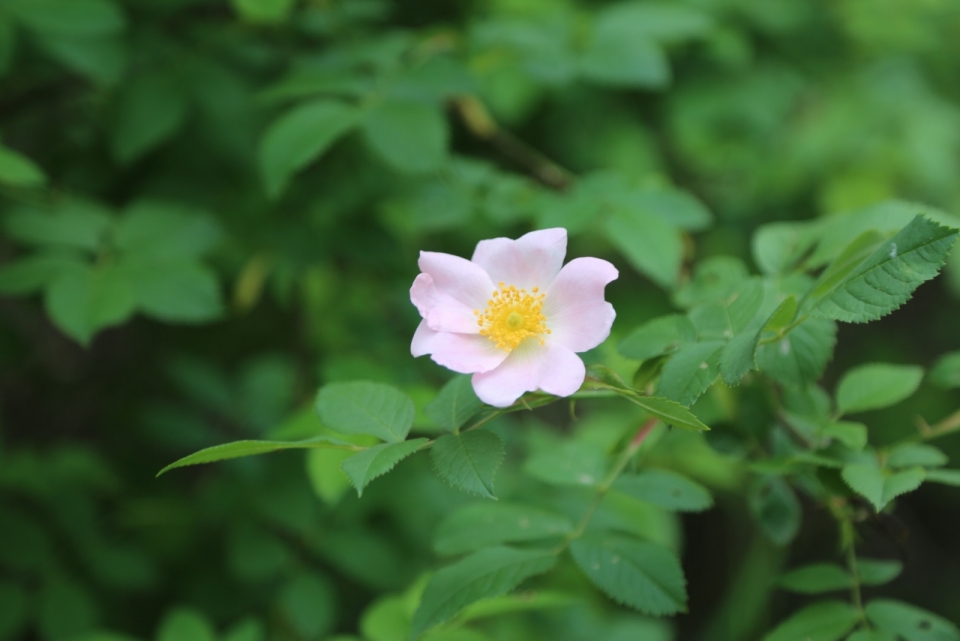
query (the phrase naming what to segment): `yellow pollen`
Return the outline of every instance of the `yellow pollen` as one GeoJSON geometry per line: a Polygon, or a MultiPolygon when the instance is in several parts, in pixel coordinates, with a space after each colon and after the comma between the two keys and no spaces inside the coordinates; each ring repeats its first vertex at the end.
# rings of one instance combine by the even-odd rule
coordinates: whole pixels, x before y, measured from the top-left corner
{"type": "Polygon", "coordinates": [[[497,347],[510,352],[522,342],[529,337],[539,337],[540,343],[544,343],[542,336],[551,332],[546,326],[545,317],[542,312],[544,294],[538,293],[540,288],[533,288],[533,295],[512,285],[508,286],[501,282],[498,291],[494,291],[483,313],[475,309],[473,315],[477,316],[481,334],[495,343],[497,347]]]}

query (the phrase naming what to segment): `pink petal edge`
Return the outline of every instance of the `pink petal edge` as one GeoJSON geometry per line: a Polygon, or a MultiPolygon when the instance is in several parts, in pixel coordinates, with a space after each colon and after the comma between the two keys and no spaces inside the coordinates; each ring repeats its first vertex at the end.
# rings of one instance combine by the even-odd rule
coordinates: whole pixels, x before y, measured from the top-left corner
{"type": "Polygon", "coordinates": [[[513,350],[504,362],[496,368],[487,372],[475,374],[471,380],[476,394],[484,402],[495,407],[508,407],[525,393],[539,389],[560,396],[569,396],[579,389],[585,377],[585,367],[582,360],[571,351],[561,345],[548,342],[542,346],[536,340],[528,340],[513,350]]]}
{"type": "Polygon", "coordinates": [[[543,312],[547,319],[547,326],[551,331],[550,340],[562,345],[575,352],[587,351],[603,342],[609,335],[616,314],[612,305],[604,300],[604,290],[606,285],[618,277],[618,270],[609,262],[598,258],[582,257],[574,260],[565,265],[547,291],[544,301],[543,312]]]}
{"type": "Polygon", "coordinates": [[[411,342],[411,354],[415,357],[429,354],[435,363],[459,373],[471,374],[489,371],[499,366],[508,357],[508,352],[498,348],[488,339],[478,334],[469,334],[435,331],[429,327],[428,323],[425,319],[418,327],[411,342]]]}
{"type": "Polygon", "coordinates": [[[479,242],[471,260],[486,271],[495,285],[500,282],[530,291],[534,286],[544,290],[551,284],[561,269],[566,252],[567,242],[567,233],[565,228],[553,228],[528,233],[515,240],[504,238],[496,238],[479,242]]]}
{"type": "Polygon", "coordinates": [[[410,290],[411,301],[417,308],[421,316],[432,330],[473,334],[477,334],[480,329],[472,309],[460,301],[437,288],[430,274],[422,273],[417,276],[410,290]]]}

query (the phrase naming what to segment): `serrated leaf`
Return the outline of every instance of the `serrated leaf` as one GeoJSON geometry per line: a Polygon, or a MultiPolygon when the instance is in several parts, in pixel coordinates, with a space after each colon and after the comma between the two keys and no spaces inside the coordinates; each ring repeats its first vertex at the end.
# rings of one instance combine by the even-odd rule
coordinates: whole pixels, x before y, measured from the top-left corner
{"type": "Polygon", "coordinates": [[[672,314],[654,319],[637,328],[622,341],[618,347],[619,353],[627,358],[643,361],[654,357],[673,353],[683,344],[696,342],[696,330],[685,315],[677,314],[672,314]]]}
{"type": "Polygon", "coordinates": [[[756,353],[756,363],[759,370],[782,384],[800,387],[816,382],[821,376],[832,356],[836,338],[836,325],[833,321],[815,318],[810,318],[797,326],[785,337],[775,342],[759,346],[756,353]]]}
{"type": "Polygon", "coordinates": [[[270,125],[264,135],[260,145],[259,159],[260,169],[268,195],[274,199],[280,195],[293,175],[321,156],[335,141],[353,128],[359,120],[360,112],[353,106],[336,100],[322,99],[299,105],[284,114],[270,125]]]}
{"type": "Polygon", "coordinates": [[[698,512],[710,508],[713,504],[713,499],[704,487],[685,477],[667,470],[649,469],[636,474],[621,474],[612,488],[633,497],[659,506],[668,510],[698,512]]]}
{"type": "Polygon", "coordinates": [[[866,446],[868,437],[867,426],[860,423],[845,421],[836,421],[822,428],[821,432],[821,436],[837,440],[852,450],[857,451],[861,450],[866,446]]]}
{"type": "Polygon", "coordinates": [[[627,259],[639,272],[647,276],[661,287],[669,289],[676,285],[682,260],[683,248],[681,232],[657,216],[638,210],[629,210],[619,206],[605,222],[603,228],[607,238],[627,259]]]}
{"type": "Polygon", "coordinates": [[[222,232],[215,219],[202,211],[188,209],[176,204],[159,201],[141,200],[127,207],[122,218],[114,228],[113,241],[117,248],[125,253],[133,254],[137,261],[155,260],[179,260],[198,257],[212,248],[222,238],[222,232]]]}
{"type": "Polygon", "coordinates": [[[936,469],[932,470],[928,470],[927,473],[926,480],[943,484],[960,487],[960,470],[948,469],[936,469]]]}
{"type": "Polygon", "coordinates": [[[777,580],[779,586],[790,591],[807,594],[812,594],[835,591],[849,588],[853,582],[849,572],[838,565],[826,563],[818,563],[799,568],[786,573],[777,580]]]}
{"type": "Polygon", "coordinates": [[[836,641],[843,637],[852,629],[859,619],[857,611],[852,605],[838,601],[824,601],[809,606],[801,610],[782,623],[770,633],[765,636],[763,641],[836,641]]]}
{"type": "Polygon", "coordinates": [[[948,458],[942,450],[927,444],[908,443],[894,448],[888,451],[885,461],[887,466],[896,468],[917,466],[930,467],[938,467],[944,465],[948,462],[948,458]]]}
{"type": "Polygon", "coordinates": [[[341,440],[329,437],[320,436],[298,441],[280,441],[244,440],[206,448],[178,460],[159,471],[157,477],[172,469],[181,467],[261,454],[290,449],[329,448],[350,450],[357,449],[354,445],[341,440]]]}
{"type": "Polygon", "coordinates": [[[842,476],[844,480],[852,490],[866,498],[875,508],[879,512],[892,500],[900,495],[917,489],[926,477],[925,469],[919,467],[908,469],[893,473],[889,473],[874,464],[866,463],[853,463],[845,466],[842,471],[842,476]]]}
{"type": "Polygon", "coordinates": [[[33,187],[43,185],[47,179],[41,168],[29,158],[0,144],[0,183],[17,187],[33,187]]]}
{"type": "Polygon", "coordinates": [[[469,605],[481,599],[499,596],[506,593],[528,578],[548,571],[556,562],[556,555],[553,551],[521,550],[500,546],[477,552],[452,565],[439,570],[428,583],[413,618],[411,640],[415,641],[428,629],[452,617],[469,605]]]}
{"type": "Polygon", "coordinates": [[[411,101],[389,100],[376,106],[367,114],[362,126],[365,138],[374,151],[395,169],[408,173],[423,173],[438,170],[446,160],[449,135],[448,124],[439,105],[411,101]]]}
{"type": "Polygon", "coordinates": [[[695,343],[683,347],[667,361],[661,373],[657,391],[659,395],[678,402],[682,405],[691,406],[699,396],[715,382],[719,374],[719,365],[722,351],[725,345],[721,340],[701,343],[695,343]]]}
{"type": "Polygon", "coordinates": [[[601,482],[605,475],[609,464],[608,457],[603,449],[592,443],[565,441],[535,453],[524,463],[524,471],[529,475],[548,484],[562,486],[582,486],[591,487],[601,482]]]}
{"type": "Polygon", "coordinates": [[[412,427],[415,411],[413,401],[404,393],[389,385],[363,381],[354,382],[334,383],[324,386],[318,393],[316,406],[322,422],[332,430],[345,434],[368,434],[389,442],[399,443],[404,440],[412,427]]]}
{"type": "Polygon", "coordinates": [[[770,305],[775,304],[775,298],[767,302],[770,297],[765,295],[757,309],[756,314],[750,322],[729,341],[722,351],[720,363],[720,373],[727,385],[737,385],[748,372],[757,368],[756,361],[756,354],[763,331],[774,331],[790,323],[795,315],[797,304],[796,298],[791,295],[770,311],[770,305]]]}
{"type": "Polygon", "coordinates": [[[848,322],[866,322],[878,319],[893,311],[909,299],[915,289],[921,284],[937,275],[959,232],[955,229],[942,226],[922,216],[918,216],[889,241],[884,243],[858,266],[831,288],[816,299],[811,299],[811,315],[848,322]]]}
{"type": "Polygon", "coordinates": [[[641,407],[651,415],[668,425],[686,430],[701,432],[710,430],[710,428],[702,422],[686,407],[675,401],[665,398],[654,396],[645,396],[638,394],[624,396],[629,401],[641,407]]]}
{"type": "Polygon", "coordinates": [[[838,407],[842,413],[859,412],[883,408],[899,403],[914,393],[919,386],[923,376],[922,367],[875,363],[861,365],[846,372],[838,386],[836,395],[838,407]]]}
{"type": "Polygon", "coordinates": [[[482,401],[477,397],[473,389],[470,376],[462,375],[453,378],[442,388],[438,396],[424,407],[424,412],[439,425],[448,431],[455,432],[479,411],[483,405],[482,401]]]}
{"type": "Polygon", "coordinates": [[[466,553],[504,543],[528,541],[561,536],[573,531],[573,524],[567,517],[537,507],[499,502],[479,502],[464,506],[448,516],[439,526],[434,541],[434,548],[438,553],[449,555],[466,553]]]}
{"type": "Polygon", "coordinates": [[[583,572],[604,592],[616,601],[651,615],[660,616],[686,611],[687,598],[683,573],[678,560],[670,550],[654,544],[640,541],[622,535],[608,534],[587,534],[573,541],[570,547],[571,554],[583,572]]]}
{"type": "Polygon", "coordinates": [[[477,429],[458,434],[445,435],[438,439],[431,450],[431,457],[437,474],[454,487],[489,498],[495,498],[493,491],[494,475],[504,456],[504,445],[499,436],[485,429],[477,429]]]}
{"type": "Polygon", "coordinates": [[[901,573],[903,566],[900,561],[857,558],[857,573],[860,579],[861,584],[874,586],[885,584],[895,579],[901,573]]]}
{"type": "Polygon", "coordinates": [[[748,504],[752,515],[766,535],[777,545],[784,546],[791,542],[798,533],[802,516],[801,506],[789,484],[780,477],[770,477],[757,479],[750,488],[748,496],[748,504]]]}
{"type": "Polygon", "coordinates": [[[939,387],[949,389],[960,388],[960,352],[952,352],[941,357],[930,370],[928,378],[931,383],[939,387]]]}
{"type": "Polygon", "coordinates": [[[954,624],[939,616],[910,604],[890,599],[875,599],[866,605],[865,610],[868,619],[879,629],[902,638],[906,641],[957,641],[960,637],[960,631],[954,624]]]}
{"type": "Polygon", "coordinates": [[[358,496],[362,496],[362,491],[371,481],[388,472],[399,462],[423,447],[430,440],[425,437],[397,443],[387,443],[372,447],[351,456],[341,463],[341,468],[357,490],[358,496]]]}
{"type": "Polygon", "coordinates": [[[789,270],[797,265],[800,260],[812,247],[816,239],[808,224],[792,222],[774,222],[761,225],[754,234],[751,240],[751,247],[754,260],[760,269],[767,274],[778,274],[789,270]]]}
{"type": "Polygon", "coordinates": [[[169,323],[201,323],[215,320],[223,314],[223,306],[220,284],[216,274],[203,264],[190,260],[147,262],[133,260],[120,263],[135,292],[137,308],[147,316],[169,323]]]}

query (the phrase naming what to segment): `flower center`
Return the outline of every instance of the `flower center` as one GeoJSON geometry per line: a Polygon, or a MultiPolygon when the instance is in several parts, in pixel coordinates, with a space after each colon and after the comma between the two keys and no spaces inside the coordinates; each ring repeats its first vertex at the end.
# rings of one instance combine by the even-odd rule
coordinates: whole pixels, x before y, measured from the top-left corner
{"type": "MultiPolygon", "coordinates": [[[[473,310],[480,328],[480,334],[494,342],[496,346],[510,352],[528,337],[540,337],[551,332],[546,326],[546,319],[542,312],[544,294],[538,293],[540,288],[534,287],[531,294],[512,285],[507,286],[501,281],[498,290],[493,292],[485,311],[473,310]]],[[[542,345],[544,340],[540,338],[542,345]]]]}

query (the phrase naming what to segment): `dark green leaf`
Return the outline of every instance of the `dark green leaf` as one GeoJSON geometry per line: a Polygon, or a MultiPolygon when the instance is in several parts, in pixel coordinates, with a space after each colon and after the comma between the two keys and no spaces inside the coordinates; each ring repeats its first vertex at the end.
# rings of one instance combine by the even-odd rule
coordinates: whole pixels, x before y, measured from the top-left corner
{"type": "Polygon", "coordinates": [[[538,508],[524,505],[486,501],[466,505],[449,515],[439,526],[434,541],[434,549],[441,554],[461,554],[504,543],[527,541],[563,536],[573,530],[573,523],[564,516],[538,508]]]}
{"type": "Polygon", "coordinates": [[[409,173],[424,173],[438,170],[446,160],[449,134],[447,122],[441,109],[435,105],[416,102],[386,101],[372,109],[367,115],[363,124],[363,131],[369,144],[386,162],[399,171],[409,173]]]}
{"type": "Polygon", "coordinates": [[[122,268],[135,291],[137,308],[147,315],[167,323],[197,323],[208,322],[221,316],[223,312],[220,284],[215,273],[200,263],[182,260],[178,261],[148,262],[133,261],[123,264],[122,268]]]}
{"type": "Polygon", "coordinates": [[[801,610],[785,621],[764,637],[762,641],[837,641],[846,635],[854,626],[859,619],[858,613],[852,605],[838,601],[824,601],[809,606],[801,610]]]}
{"type": "Polygon", "coordinates": [[[879,629],[902,638],[906,641],[957,641],[960,637],[960,630],[952,623],[937,615],[912,605],[891,599],[875,599],[866,605],[865,610],[868,619],[879,629]]]}
{"type": "Polygon", "coordinates": [[[386,443],[369,448],[351,456],[342,462],[341,467],[353,484],[360,497],[365,486],[378,477],[388,472],[399,462],[421,448],[429,441],[425,437],[397,443],[386,443]]]}
{"type": "Polygon", "coordinates": [[[6,221],[6,231],[14,238],[22,242],[33,245],[60,245],[79,249],[94,250],[100,247],[112,222],[108,211],[94,204],[81,201],[68,201],[52,214],[29,210],[17,212],[9,216],[6,221]]]}
{"type": "Polygon", "coordinates": [[[624,357],[643,361],[657,356],[674,353],[682,344],[695,342],[696,338],[695,329],[685,315],[673,314],[654,319],[637,328],[620,343],[618,350],[624,357]]]}
{"type": "Polygon", "coordinates": [[[117,4],[109,0],[14,0],[8,3],[15,16],[30,28],[49,35],[76,35],[99,36],[116,33],[124,28],[124,18],[117,4]]]}
{"type": "Polygon", "coordinates": [[[455,432],[479,411],[483,404],[476,395],[473,389],[470,376],[461,375],[455,377],[445,384],[438,396],[424,407],[424,412],[439,425],[448,431],[455,432]]]}
{"type": "Polygon", "coordinates": [[[356,449],[356,446],[341,440],[323,436],[319,436],[299,441],[262,441],[254,440],[238,441],[203,449],[179,460],[163,468],[157,475],[158,476],[172,469],[186,466],[267,453],[289,449],[331,448],[340,449],[356,449]]]}
{"type": "Polygon", "coordinates": [[[878,512],[884,508],[890,501],[902,494],[916,490],[927,476],[924,469],[919,467],[907,469],[892,473],[879,467],[875,464],[865,463],[854,463],[844,466],[842,473],[843,479],[854,491],[868,499],[878,512]]]}
{"type": "Polygon", "coordinates": [[[899,561],[859,558],[857,561],[857,571],[860,581],[864,585],[883,585],[895,579],[901,572],[904,566],[899,561]]]}
{"type": "Polygon", "coordinates": [[[132,255],[137,261],[156,260],[181,260],[200,256],[215,246],[223,235],[216,222],[207,214],[165,202],[144,200],[127,207],[114,232],[114,242],[119,250],[132,255]]]}
{"type": "Polygon", "coordinates": [[[130,163],[164,143],[176,133],[184,123],[187,115],[188,104],[176,77],[168,73],[146,73],[138,76],[125,86],[120,96],[116,114],[113,121],[112,149],[115,157],[122,163],[130,163]]]}
{"type": "Polygon", "coordinates": [[[0,293],[17,295],[32,294],[39,291],[55,280],[66,271],[84,268],[84,264],[79,256],[66,253],[43,252],[31,255],[26,258],[0,266],[0,293]]]}
{"type": "Polygon", "coordinates": [[[0,144],[0,183],[17,187],[32,187],[42,185],[46,182],[47,178],[38,165],[25,156],[0,144]]]}
{"type": "Polygon", "coordinates": [[[404,393],[389,385],[361,381],[359,382],[333,383],[322,387],[317,398],[316,406],[323,423],[333,430],[345,434],[368,434],[389,442],[400,442],[404,440],[412,427],[415,410],[412,400],[404,393]]]}
{"type": "Polygon", "coordinates": [[[483,429],[477,429],[458,434],[451,434],[443,436],[436,441],[431,451],[431,457],[437,474],[454,487],[489,498],[494,498],[493,489],[494,474],[504,458],[504,446],[502,440],[495,434],[483,429]]]}
{"type": "Polygon", "coordinates": [[[714,504],[708,491],[700,485],[683,476],[667,470],[649,469],[636,474],[622,474],[612,488],[635,498],[655,504],[668,510],[699,512],[709,508],[714,504]]]}
{"type": "Polygon", "coordinates": [[[844,568],[834,564],[818,563],[793,570],[783,575],[778,580],[778,584],[783,588],[795,592],[807,594],[813,594],[848,589],[853,583],[851,576],[844,568]]]}
{"type": "Polygon", "coordinates": [[[580,69],[585,78],[599,83],[615,87],[630,87],[659,88],[668,84],[671,78],[669,62],[662,48],[653,40],[622,32],[612,32],[601,24],[596,29],[593,40],[580,59],[580,69]]]}
{"type": "Polygon", "coordinates": [[[767,477],[756,480],[751,486],[748,497],[751,513],[765,534],[777,545],[784,546],[791,542],[799,531],[802,515],[801,506],[792,489],[781,477],[767,477]]]}
{"type": "Polygon", "coordinates": [[[923,369],[919,367],[876,363],[862,365],[849,370],[840,381],[836,394],[838,407],[843,413],[857,412],[878,409],[896,404],[913,394],[919,386],[923,376],[923,369]]]}
{"type": "Polygon", "coordinates": [[[327,579],[321,575],[313,573],[305,573],[295,578],[284,586],[279,595],[279,604],[286,620],[300,638],[311,639],[322,638],[335,626],[338,612],[336,591],[327,579]]]}

